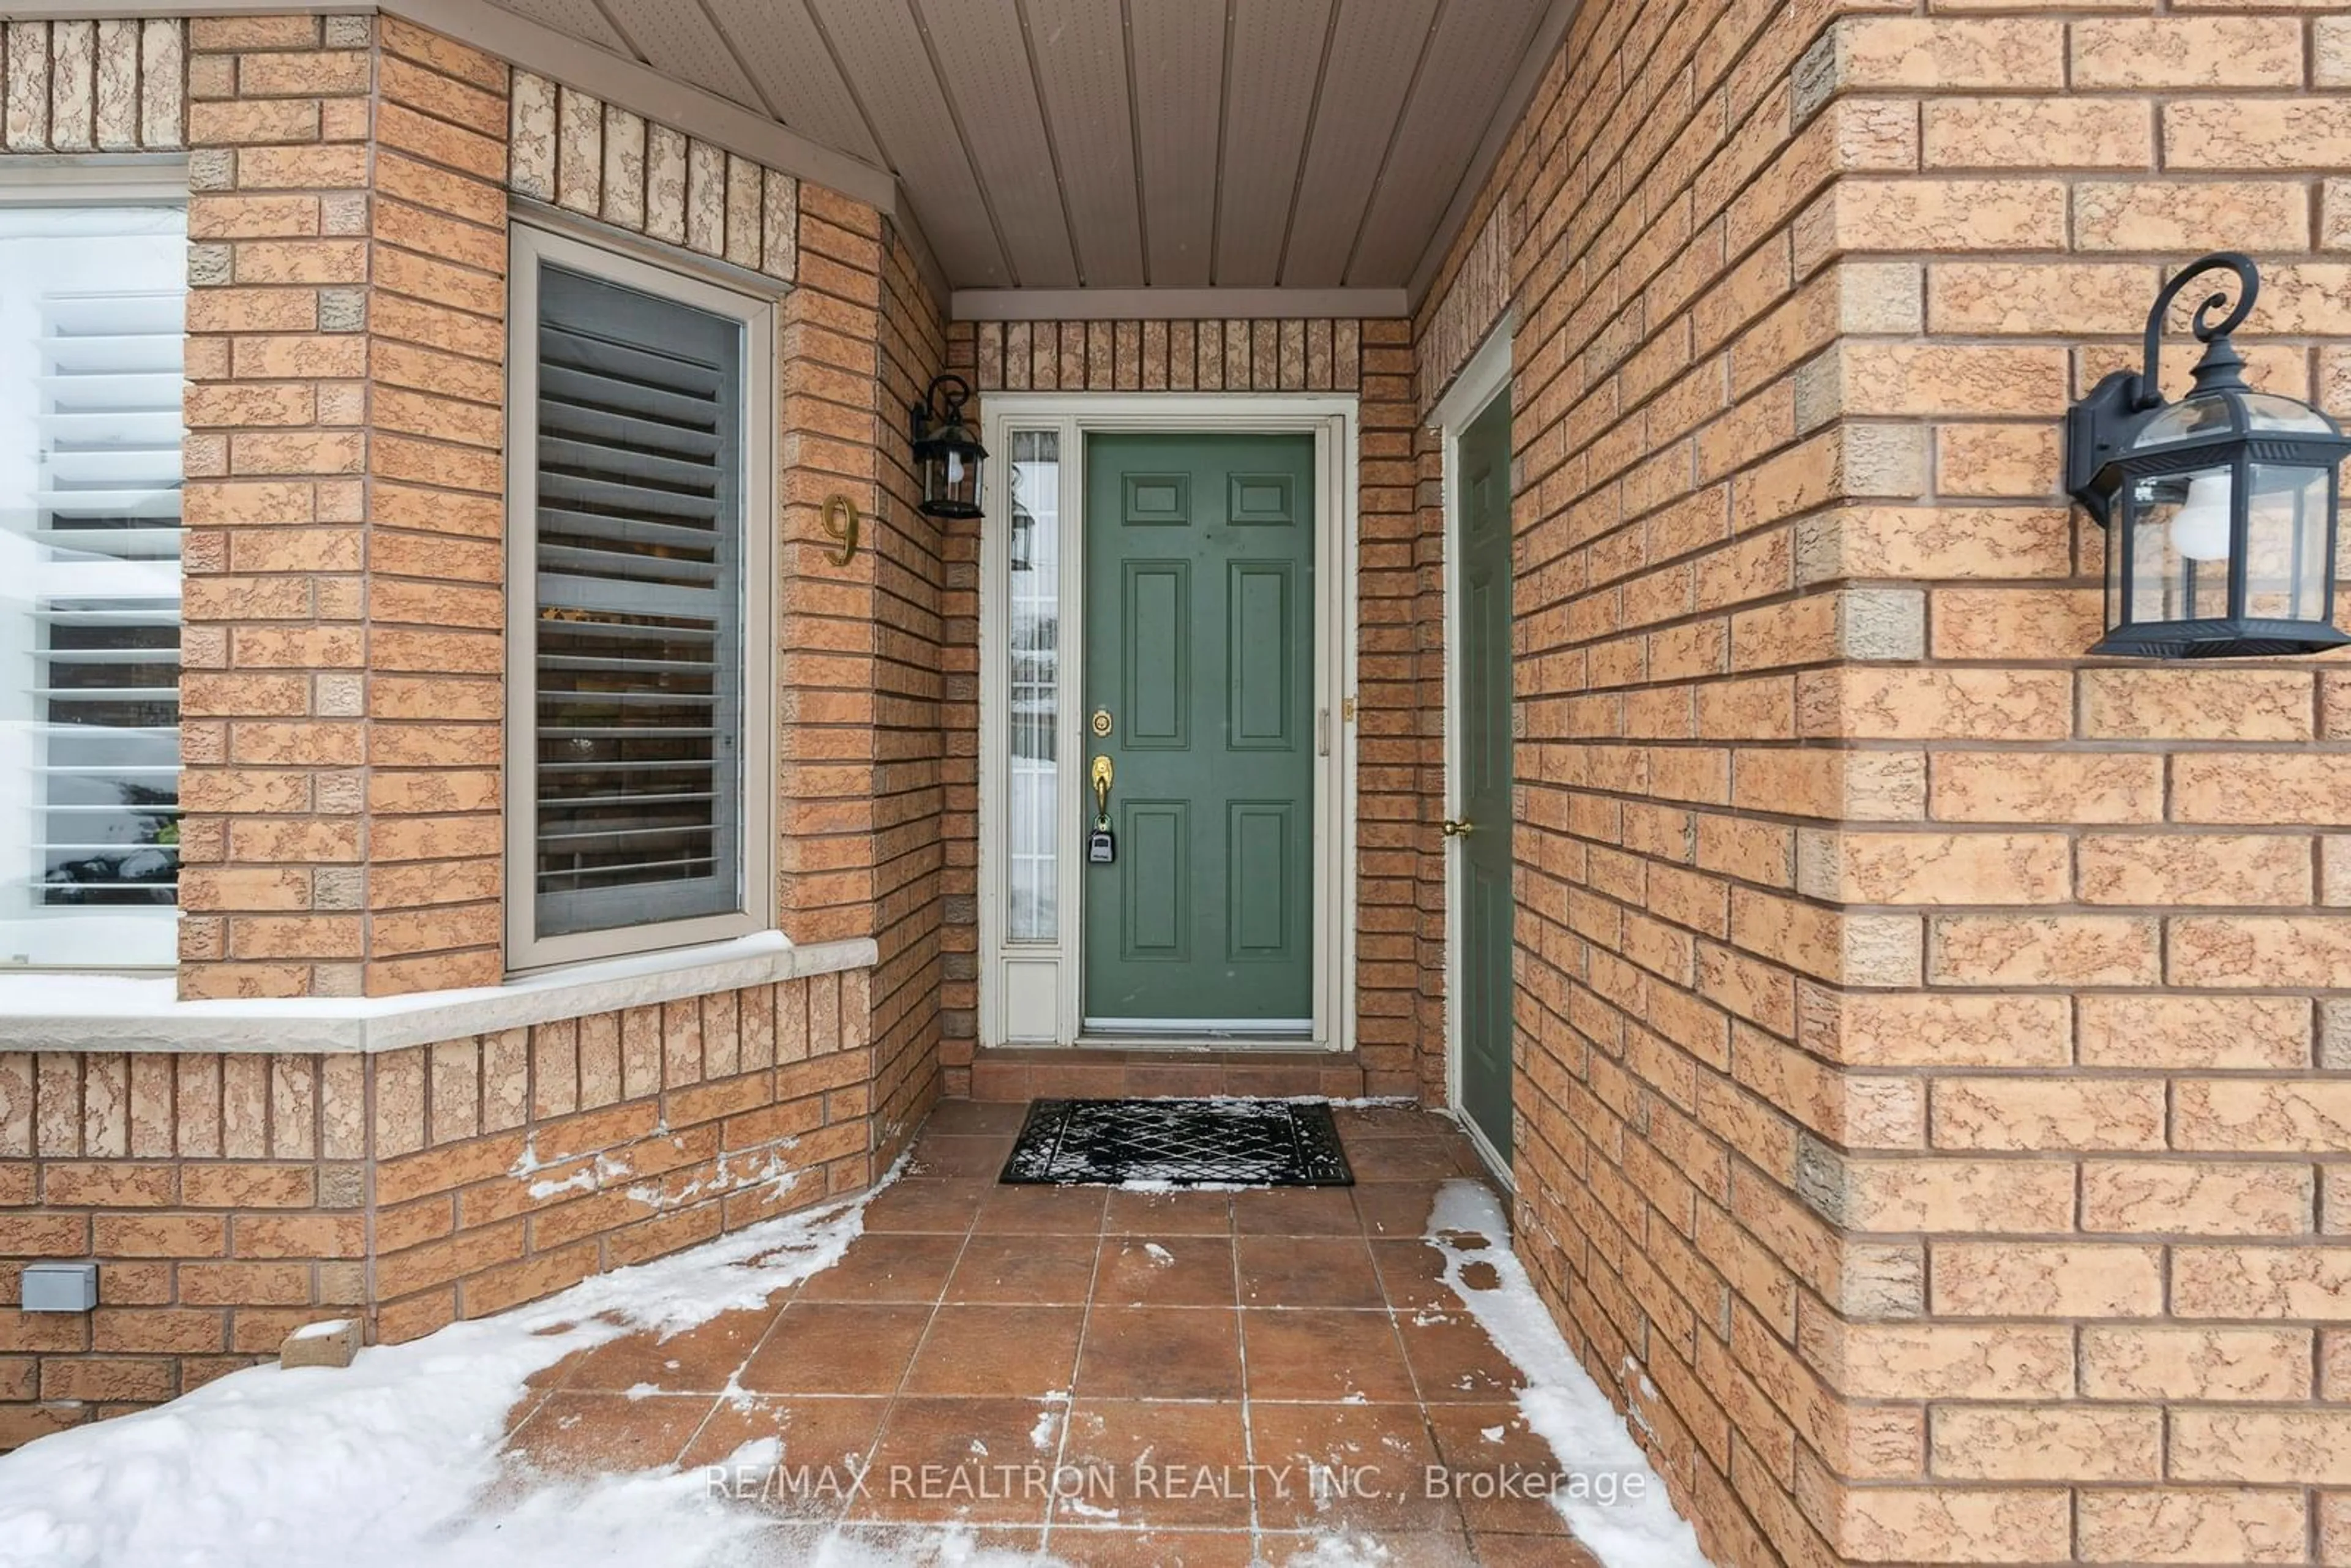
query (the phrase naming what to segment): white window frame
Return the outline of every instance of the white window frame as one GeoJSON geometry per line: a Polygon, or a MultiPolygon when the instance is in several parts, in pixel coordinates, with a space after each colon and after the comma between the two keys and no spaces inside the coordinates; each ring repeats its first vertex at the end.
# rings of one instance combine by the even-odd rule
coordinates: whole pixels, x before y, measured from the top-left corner
{"type": "Polygon", "coordinates": [[[93,206],[172,204],[184,208],[190,203],[185,156],[181,154],[73,154],[0,156],[0,200],[25,204],[93,206]]]}
{"type": "Polygon", "coordinates": [[[617,248],[522,220],[510,222],[507,471],[507,568],[506,967],[512,973],[713,942],[774,926],[775,615],[774,610],[776,307],[781,292],[747,289],[735,271],[648,260],[643,247],[617,248]],[[742,645],[744,651],[739,820],[741,909],[729,913],[551,936],[537,932],[536,864],[537,450],[538,283],[542,262],[741,321],[745,329],[742,645]]]}
{"type": "MultiPolygon", "coordinates": [[[[69,154],[0,156],[0,205],[108,207],[170,204],[184,211],[189,205],[186,157],[179,153],[69,154]]],[[[169,974],[179,965],[173,940],[174,956],[152,963],[126,962],[93,966],[65,963],[0,964],[0,968],[14,972],[80,972],[169,974]]],[[[168,909],[157,908],[154,919],[175,925],[183,916],[176,883],[173,903],[168,909]]],[[[184,608],[181,622],[184,638],[184,608]]]]}

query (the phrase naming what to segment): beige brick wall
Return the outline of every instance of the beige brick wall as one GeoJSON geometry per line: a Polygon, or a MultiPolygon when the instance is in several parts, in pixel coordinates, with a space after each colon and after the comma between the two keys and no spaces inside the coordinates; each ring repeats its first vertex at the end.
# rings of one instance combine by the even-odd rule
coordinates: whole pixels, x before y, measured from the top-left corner
{"type": "Polygon", "coordinates": [[[1041,1046],[990,1049],[977,1054],[968,1071],[967,1097],[975,1101],[1024,1104],[1040,1098],[1275,1097],[1316,1096],[1349,1101],[1366,1094],[1365,1072],[1356,1057],[1319,1050],[1283,1051],[1257,1047],[1178,1052],[1041,1046]]]}
{"type": "Polygon", "coordinates": [[[189,25],[190,269],[183,660],[183,995],[352,995],[363,988],[369,922],[363,860],[368,823],[366,515],[371,27],[362,20],[318,17],[200,19],[189,25]]]}
{"type": "MultiPolygon", "coordinates": [[[[987,392],[1343,392],[1359,397],[1357,908],[1358,965],[1354,995],[1361,1072],[1372,1093],[1415,1092],[1426,1040],[1416,998],[1427,981],[1419,966],[1413,823],[1435,809],[1426,795],[1437,725],[1423,682],[1417,542],[1425,520],[1416,512],[1410,324],[1401,319],[1268,319],[954,322],[948,332],[947,365],[987,392]]],[[[968,1092],[977,1031],[977,949],[978,538],[968,528],[948,530],[946,799],[944,1060],[950,1092],[968,1092]]]]}
{"type": "Polygon", "coordinates": [[[947,329],[945,311],[904,235],[885,223],[880,252],[880,373],[875,417],[883,507],[872,525],[867,546],[876,553],[875,653],[876,938],[880,948],[873,998],[878,1165],[894,1155],[942,1090],[940,1041],[946,862],[946,526],[921,515],[904,413],[946,363],[947,329]]]}
{"type": "Polygon", "coordinates": [[[773,1216],[862,1188],[874,1178],[869,974],[852,969],[390,1052],[371,1061],[371,1311],[372,1337],[393,1343],[553,1293],[590,1274],[659,1256],[773,1216]]]}
{"type": "Polygon", "coordinates": [[[505,155],[507,75],[505,64],[387,16],[380,20],[371,177],[371,248],[367,316],[369,484],[366,532],[366,992],[377,995],[495,983],[501,977],[504,587],[506,198],[497,183],[505,155]]]}
{"type": "Polygon", "coordinates": [[[190,24],[191,272],[183,675],[183,995],[191,997],[379,994],[496,982],[500,950],[506,67],[395,21],[362,17],[201,18],[190,24]]]}
{"type": "Polygon", "coordinates": [[[789,282],[798,274],[798,180],[713,144],[525,69],[512,72],[506,178],[514,193],[695,255],[719,259],[789,282]]]}
{"type": "Polygon", "coordinates": [[[374,1340],[395,1342],[548,1295],[599,1270],[640,1261],[871,1184],[877,1170],[869,973],[853,969],[375,1054],[0,1052],[0,1450],[59,1428],[162,1401],[275,1354],[287,1334],[305,1322],[357,1315],[374,1340]],[[26,1314],[16,1308],[22,1266],[46,1259],[99,1261],[101,1305],[90,1316],[26,1314]]]}
{"type": "MultiPolygon", "coordinates": [[[[2351,1562],[2351,1509],[2330,1454],[2351,1437],[2351,1383],[2332,1371],[2351,1301],[2342,1229],[2351,974],[2338,848],[2351,690],[2330,659],[2164,668],[2093,660],[2102,538],[2058,491],[2058,420],[2069,398],[2122,363],[2166,267],[2222,246],[2252,251],[2269,284],[2246,340],[2257,381],[2351,413],[2351,316],[2337,222],[2351,19],[2333,6],[1973,14],[1975,6],[1729,4],[1586,7],[1484,195],[1513,223],[1518,429],[1520,1244],[1586,1365],[1630,1409],[1716,1559],[1726,1563],[2351,1562]]],[[[1426,398],[1460,356],[1443,287],[1420,319],[1426,398]]]]}
{"type": "MultiPolygon", "coordinates": [[[[2252,7],[2194,16],[1843,20],[1798,68],[1795,114],[1917,118],[1916,170],[1848,178],[1798,222],[1794,259],[1866,278],[1868,313],[1802,372],[1799,415],[1888,435],[1922,471],[1876,504],[1831,507],[1798,527],[1799,579],[1855,582],[1924,621],[1924,665],[1813,672],[1797,678],[1796,719],[1876,771],[1869,810],[1797,839],[1798,890],[1862,914],[1884,956],[1841,985],[1797,985],[1797,1060],[1831,1062],[1842,1134],[1799,1116],[1798,1186],[1813,1212],[1870,1238],[1884,1287],[1799,1326],[1799,1350],[1840,1396],[1894,1399],[1876,1418],[1924,1441],[1903,1463],[1798,1465],[1798,1488],[1834,1548],[1863,1560],[1938,1533],[1955,1557],[2247,1562],[2344,1561],[2351,1542],[2321,1449],[2351,1437],[2350,1388],[2326,1372],[2335,1326],[2351,1320],[2335,1195],[2351,1166],[2328,1025],[2351,1007],[2351,937],[2335,838],[2351,797],[2313,782],[2341,774],[2351,731],[2327,706],[2335,659],[2166,667],[2081,660],[2098,626],[2103,537],[2057,494],[2053,419],[2067,400],[2123,363],[2164,270],[2211,247],[2251,250],[2267,276],[2247,337],[2256,382],[2351,413],[2351,278],[2326,224],[2351,78],[2330,65],[2351,16],[2252,7]],[[1938,1401],[1920,1375],[1975,1354],[2022,1367],[2046,1343],[2061,1354],[2005,1389],[1966,1378],[1938,1401]]],[[[2176,396],[2194,354],[2174,350],[2168,382],[2176,396]]]]}
{"type": "Polygon", "coordinates": [[[0,28],[0,153],[174,152],[185,145],[185,26],[176,19],[10,21],[0,28]]]}
{"type": "MultiPolygon", "coordinates": [[[[13,20],[0,23],[0,173],[22,172],[30,166],[58,173],[78,163],[120,165],[128,155],[179,153],[187,146],[186,24],[174,18],[48,20],[13,20]]],[[[149,167],[145,176],[169,182],[170,172],[149,167]]]]}
{"type": "Polygon", "coordinates": [[[1366,323],[1353,319],[1074,320],[956,322],[959,364],[971,366],[976,390],[1019,392],[1361,392],[1366,323]]]}
{"type": "Polygon", "coordinates": [[[357,1056],[0,1053],[0,1449],[90,1419],[159,1402],[269,1354],[300,1323],[352,1314],[366,1301],[366,1061],[357,1056]],[[26,1314],[16,1308],[22,1265],[47,1259],[99,1262],[99,1308],[92,1314],[26,1314]]]}
{"type": "Polygon", "coordinates": [[[1423,845],[1426,825],[1442,818],[1441,683],[1431,685],[1431,651],[1441,646],[1441,602],[1429,599],[1431,559],[1419,500],[1412,323],[1392,319],[1364,321],[1360,413],[1357,717],[1357,967],[1353,980],[1359,1047],[1367,1093],[1433,1093],[1430,1103],[1442,1103],[1443,1075],[1427,1071],[1431,1050],[1441,1051],[1442,1031],[1429,1030],[1426,1001],[1432,983],[1442,985],[1441,949],[1431,976],[1423,845]]]}
{"type": "Polygon", "coordinates": [[[900,237],[875,210],[810,184],[800,195],[799,285],[785,302],[782,378],[783,478],[780,533],[778,898],[781,925],[799,941],[871,936],[881,948],[872,1003],[881,1147],[898,1148],[938,1093],[937,925],[940,817],[937,752],[939,528],[914,508],[904,407],[940,361],[944,311],[900,237]],[[821,517],[831,496],[848,498],[862,517],[860,549],[844,564],[821,517]]]}

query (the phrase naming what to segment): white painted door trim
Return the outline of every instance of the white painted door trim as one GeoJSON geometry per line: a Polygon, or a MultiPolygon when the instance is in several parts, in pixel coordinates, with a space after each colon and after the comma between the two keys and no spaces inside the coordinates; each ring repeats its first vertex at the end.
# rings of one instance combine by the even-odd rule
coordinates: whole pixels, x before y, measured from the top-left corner
{"type": "MultiPolygon", "coordinates": [[[[1448,818],[1460,814],[1463,774],[1459,597],[1458,577],[1460,557],[1459,441],[1464,431],[1499,396],[1510,391],[1515,313],[1505,314],[1433,410],[1429,422],[1442,436],[1441,493],[1446,531],[1442,557],[1444,622],[1444,810],[1448,818]]],[[[1445,1007],[1447,1100],[1451,1115],[1464,1130],[1492,1173],[1507,1188],[1512,1185],[1511,1169],[1462,1106],[1462,841],[1446,840],[1445,1007]]]]}
{"type": "MultiPolygon", "coordinates": [[[[1098,432],[1305,434],[1315,437],[1316,514],[1314,842],[1316,846],[1312,1020],[1309,1039],[1259,1041],[1267,1049],[1349,1051],[1355,1041],[1356,738],[1359,408],[1354,395],[1263,393],[989,393],[983,398],[984,442],[990,452],[980,550],[977,1034],[983,1046],[1074,1044],[1081,1041],[1081,846],[1086,824],[1082,772],[1087,746],[1078,656],[1083,646],[1085,435],[1098,432]],[[1009,453],[1013,430],[1055,430],[1061,436],[1060,588],[1057,821],[1063,850],[1058,860],[1059,939],[1053,943],[1008,943],[1004,856],[1009,693],[1006,616],[1009,588],[1009,453]],[[1050,986],[1050,1032],[1041,990],[1050,986]]],[[[1244,1039],[1155,1039],[1147,1043],[1244,1049],[1244,1039]]],[[[1145,1043],[1122,1036],[1111,1043],[1145,1043]]]]}

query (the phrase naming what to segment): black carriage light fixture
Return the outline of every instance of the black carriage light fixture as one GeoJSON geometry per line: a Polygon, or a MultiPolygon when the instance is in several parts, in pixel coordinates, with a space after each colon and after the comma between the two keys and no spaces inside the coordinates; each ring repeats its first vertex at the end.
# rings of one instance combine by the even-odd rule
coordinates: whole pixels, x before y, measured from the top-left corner
{"type": "Polygon", "coordinates": [[[927,516],[951,519],[981,518],[981,470],[987,454],[965,419],[964,411],[972,391],[964,378],[949,373],[934,378],[921,400],[909,407],[913,455],[924,493],[919,510],[927,516]]]}
{"type": "Polygon", "coordinates": [[[2151,658],[2210,658],[2315,653],[2351,643],[2333,623],[2338,469],[2351,445],[2332,419],[2298,400],[2251,389],[2230,335],[2246,319],[2259,292],[2259,273],[2245,255],[2220,251],[2179,272],[2158,293],[2146,324],[2142,371],[2112,372],[2068,412],[2065,429],[2066,488],[2105,530],[2105,634],[2090,653],[2151,658]],[[2168,308],[2190,280],[2219,270],[2236,275],[2237,302],[2216,324],[2210,318],[2229,301],[2216,291],[2197,306],[2191,329],[2206,349],[2185,397],[2168,402],[2159,390],[2160,346],[2168,308]]]}

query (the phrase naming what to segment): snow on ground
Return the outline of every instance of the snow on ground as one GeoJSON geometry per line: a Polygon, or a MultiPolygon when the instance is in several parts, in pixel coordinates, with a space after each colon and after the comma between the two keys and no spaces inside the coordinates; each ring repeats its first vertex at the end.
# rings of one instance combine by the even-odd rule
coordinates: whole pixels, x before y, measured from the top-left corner
{"type": "Polygon", "coordinates": [[[1708,1568],[1690,1524],[1674,1511],[1663,1484],[1606,1396],[1577,1363],[1509,1243],[1507,1222],[1499,1199],[1483,1183],[1463,1179],[1441,1186],[1425,1237],[1446,1256],[1444,1281],[1527,1380],[1518,1400],[1531,1429],[1549,1444],[1566,1483],[1552,1491],[1552,1502],[1579,1541],[1608,1568],[1708,1568]],[[1464,1276],[1474,1266],[1499,1281],[1490,1287],[1472,1286],[1464,1276]],[[1574,1478],[1589,1478],[1584,1489],[1573,1484],[1574,1478]]]}
{"type": "Polygon", "coordinates": [[[738,1560],[766,1520],[709,1498],[702,1472],[654,1473],[497,1489],[505,1418],[533,1376],[571,1354],[643,1329],[671,1335],[732,1310],[760,1306],[773,1292],[834,1264],[862,1228],[863,1199],[762,1223],[682,1254],[592,1278],[555,1297],[490,1319],[452,1325],[414,1343],[365,1349],[348,1370],[257,1367],[225,1376],[163,1406],[50,1436],[0,1461],[0,1566],[32,1568],[252,1568],[331,1563],[337,1568],[565,1568],[569,1564],[658,1563],[676,1568],[738,1560]]]}
{"type": "MultiPolygon", "coordinates": [[[[705,1568],[771,1563],[807,1568],[1052,1568],[1055,1558],[986,1548],[964,1529],[848,1530],[785,1538],[764,1511],[716,1498],[704,1469],[575,1478],[519,1477],[500,1459],[506,1417],[533,1377],[572,1354],[638,1331],[676,1334],[832,1266],[862,1229],[862,1199],[770,1221],[670,1258],[595,1277],[551,1299],[403,1344],[366,1349],[348,1370],[256,1368],[228,1375],[164,1406],[47,1437],[0,1461],[0,1568],[583,1568],[596,1563],[705,1568]]],[[[1692,1533],[1608,1401],[1574,1361],[1508,1245],[1503,1210],[1486,1186],[1465,1179],[1441,1187],[1426,1239],[1446,1255],[1445,1281],[1527,1378],[1520,1401],[1531,1427],[1552,1446],[1563,1475],[1614,1479],[1613,1502],[1566,1487],[1553,1500],[1571,1529],[1609,1568],[1707,1568],[1692,1533]]],[[[1395,1554],[1378,1540],[1335,1531],[1263,1545],[1282,1568],[1387,1568],[1395,1554]]],[[[784,1455],[772,1437],[745,1445],[727,1467],[772,1468],[784,1455]]],[[[1054,1442],[1052,1406],[1030,1437],[1042,1448],[1054,1442]]]]}

